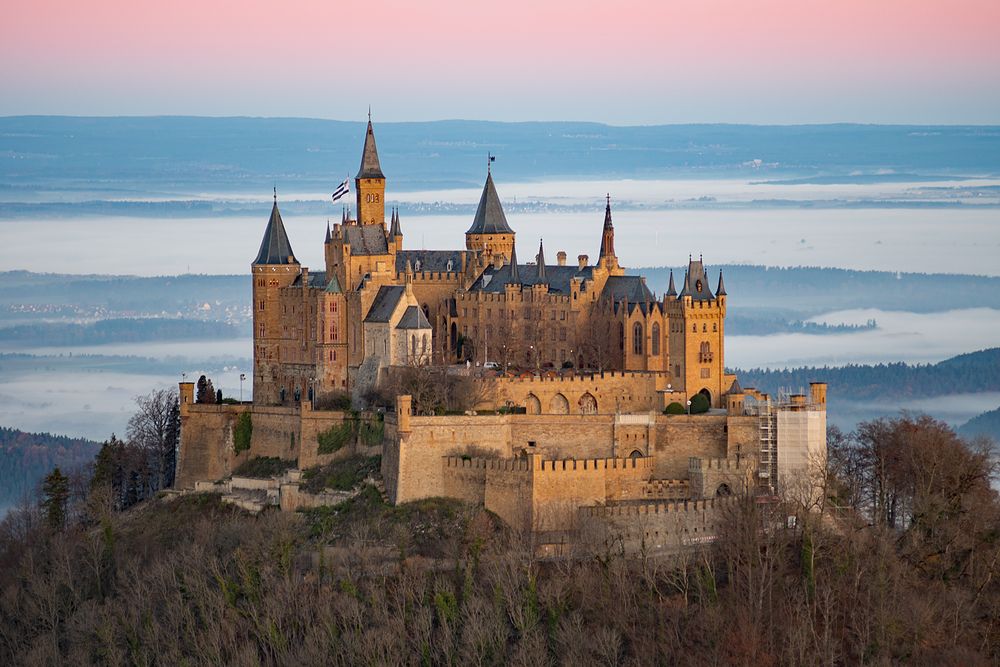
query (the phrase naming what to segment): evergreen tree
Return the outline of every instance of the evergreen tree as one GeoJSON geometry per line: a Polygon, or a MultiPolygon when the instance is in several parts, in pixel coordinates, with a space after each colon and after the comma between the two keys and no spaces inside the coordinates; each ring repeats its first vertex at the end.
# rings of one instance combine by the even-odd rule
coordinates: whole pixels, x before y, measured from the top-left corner
{"type": "Polygon", "coordinates": [[[205,375],[201,375],[197,381],[196,386],[196,403],[210,403],[214,397],[214,391],[211,387],[211,384],[205,375]]]}
{"type": "Polygon", "coordinates": [[[179,401],[175,395],[174,403],[171,409],[165,446],[161,454],[161,467],[163,479],[163,488],[173,487],[175,480],[177,452],[179,448],[180,433],[181,425],[179,405],[179,401]]]}
{"type": "Polygon", "coordinates": [[[65,527],[68,501],[69,497],[69,479],[60,471],[59,467],[55,467],[51,473],[45,477],[42,487],[42,499],[41,506],[44,512],[47,525],[51,530],[61,530],[65,527]]]}

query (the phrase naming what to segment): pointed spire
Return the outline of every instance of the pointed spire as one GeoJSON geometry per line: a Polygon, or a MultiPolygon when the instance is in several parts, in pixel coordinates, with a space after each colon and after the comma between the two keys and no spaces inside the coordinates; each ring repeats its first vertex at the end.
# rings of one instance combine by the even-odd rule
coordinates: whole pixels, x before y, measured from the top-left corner
{"type": "Polygon", "coordinates": [[[402,236],[400,225],[400,221],[398,213],[398,208],[394,207],[391,219],[390,238],[401,238],[402,236]]]}
{"type": "Polygon", "coordinates": [[[516,255],[516,245],[513,245],[511,250],[510,267],[511,265],[509,280],[508,278],[507,284],[521,284],[520,279],[516,255]]]}
{"type": "Polygon", "coordinates": [[[612,222],[612,218],[610,204],[610,193],[607,193],[606,208],[599,258],[611,257],[615,257],[614,242],[614,228],[612,222]]]}
{"type": "Polygon", "coordinates": [[[513,230],[509,227],[490,172],[488,173],[479,204],[471,227],[467,230],[466,234],[514,234],[513,230]]]}
{"type": "Polygon", "coordinates": [[[670,269],[669,284],[666,296],[676,296],[677,294],[675,287],[674,277],[672,269],[670,269]]]}
{"type": "Polygon", "coordinates": [[[544,281],[545,277],[546,277],[544,252],[542,239],[540,239],[539,249],[537,257],[537,276],[540,281],[544,281]]]}
{"type": "Polygon", "coordinates": [[[723,296],[727,295],[726,289],[725,289],[722,271],[720,270],[718,285],[716,292],[716,296],[723,296]]]}
{"type": "Polygon", "coordinates": [[[385,177],[380,166],[372,124],[370,117],[369,117],[360,169],[356,177],[358,179],[384,179],[385,177]]]}
{"type": "Polygon", "coordinates": [[[292,251],[278,208],[275,188],[275,197],[270,217],[264,235],[257,258],[252,262],[256,264],[298,264],[292,251]]]}
{"type": "Polygon", "coordinates": [[[327,220],[326,233],[324,243],[324,244],[328,244],[332,241],[329,219],[327,220]]]}

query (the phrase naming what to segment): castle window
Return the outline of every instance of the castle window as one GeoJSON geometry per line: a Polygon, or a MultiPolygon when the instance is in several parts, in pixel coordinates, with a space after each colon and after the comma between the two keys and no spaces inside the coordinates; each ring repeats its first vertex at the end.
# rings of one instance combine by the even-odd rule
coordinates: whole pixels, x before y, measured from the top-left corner
{"type": "Polygon", "coordinates": [[[692,331],[693,333],[697,333],[697,325],[696,323],[692,325],[692,331]]]}
{"type": "Polygon", "coordinates": [[[710,378],[711,374],[711,373],[709,368],[703,368],[700,373],[701,377],[701,378],[706,379],[710,378]]]}
{"type": "Polygon", "coordinates": [[[415,334],[411,334],[411,344],[412,356],[416,358],[417,350],[417,339],[415,334]]]}
{"type": "Polygon", "coordinates": [[[707,332],[707,323],[703,323],[702,333],[703,332],[707,332]]]}
{"type": "Polygon", "coordinates": [[[619,322],[619,326],[618,345],[620,350],[624,351],[624,339],[625,341],[624,324],[619,322]]]}
{"type": "Polygon", "coordinates": [[[426,354],[428,350],[428,339],[426,334],[425,333],[422,337],[422,341],[421,348],[422,354],[426,354]]]}
{"type": "Polygon", "coordinates": [[[674,374],[676,377],[680,377],[681,373],[680,366],[679,364],[675,364],[674,369],[674,374]]]}
{"type": "Polygon", "coordinates": [[[559,336],[559,340],[562,341],[566,341],[567,339],[566,328],[564,327],[560,327],[559,336]]]}
{"type": "Polygon", "coordinates": [[[718,324],[713,322],[712,332],[717,332],[718,330],[717,325],[718,324]]]}
{"type": "Polygon", "coordinates": [[[633,328],[633,354],[638,355],[643,354],[643,328],[640,323],[636,322],[633,328]]]}
{"type": "Polygon", "coordinates": [[[658,323],[653,323],[651,330],[651,354],[657,357],[660,353],[660,328],[658,323]]]}

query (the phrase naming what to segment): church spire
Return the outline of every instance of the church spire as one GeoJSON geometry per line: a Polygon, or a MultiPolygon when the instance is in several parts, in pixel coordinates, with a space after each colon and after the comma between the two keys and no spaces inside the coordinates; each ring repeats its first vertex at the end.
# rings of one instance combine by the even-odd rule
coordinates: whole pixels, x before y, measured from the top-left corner
{"type": "Polygon", "coordinates": [[[614,228],[612,222],[612,218],[610,204],[610,195],[608,192],[606,203],[605,219],[602,234],[602,238],[599,256],[599,260],[607,258],[609,259],[616,258],[614,246],[614,228]]]}
{"type": "Polygon", "coordinates": [[[727,295],[724,283],[722,271],[720,270],[718,285],[716,292],[716,296],[723,296],[727,295]]]}
{"type": "Polygon", "coordinates": [[[674,277],[672,269],[670,269],[669,284],[666,296],[678,296],[675,288],[674,277]]]}
{"type": "Polygon", "coordinates": [[[326,229],[324,244],[329,244],[332,240],[329,220],[328,218],[326,229]]]}
{"type": "Polygon", "coordinates": [[[546,278],[544,252],[542,239],[540,239],[539,249],[536,260],[537,260],[537,277],[541,283],[546,278]]]}

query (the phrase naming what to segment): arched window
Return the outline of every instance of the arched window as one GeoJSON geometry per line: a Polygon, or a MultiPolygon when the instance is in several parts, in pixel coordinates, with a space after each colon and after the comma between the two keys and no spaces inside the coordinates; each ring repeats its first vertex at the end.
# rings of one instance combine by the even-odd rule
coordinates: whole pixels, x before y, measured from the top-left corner
{"type": "Polygon", "coordinates": [[[557,393],[550,401],[549,406],[549,412],[552,414],[569,414],[569,403],[565,396],[561,393],[557,393]]]}
{"type": "Polygon", "coordinates": [[[422,339],[422,343],[421,350],[422,354],[426,354],[428,350],[428,339],[426,334],[423,334],[422,339]]]}
{"type": "Polygon", "coordinates": [[[695,322],[692,326],[692,332],[695,333],[697,332],[697,325],[695,322]]]}
{"type": "Polygon", "coordinates": [[[578,401],[578,406],[581,414],[587,415],[592,414],[597,414],[597,402],[595,397],[587,391],[578,401]]]}
{"type": "Polygon", "coordinates": [[[713,323],[712,331],[715,332],[717,332],[718,331],[717,324],[718,323],[713,323]]]}
{"type": "Polygon", "coordinates": [[[657,357],[660,353],[660,328],[658,323],[653,323],[651,329],[651,354],[657,357]]]}
{"type": "Polygon", "coordinates": [[[619,349],[624,351],[624,335],[625,337],[624,328],[624,324],[619,322],[619,349]]]}
{"type": "Polygon", "coordinates": [[[533,394],[529,393],[526,399],[526,414],[540,414],[541,410],[540,400],[533,394]]]}
{"type": "Polygon", "coordinates": [[[415,334],[411,334],[411,348],[412,352],[411,353],[414,358],[417,354],[417,339],[415,334]]]}
{"type": "Polygon", "coordinates": [[[643,354],[644,347],[643,334],[643,328],[641,323],[635,322],[633,329],[633,352],[635,355],[639,355],[643,354]]]}

